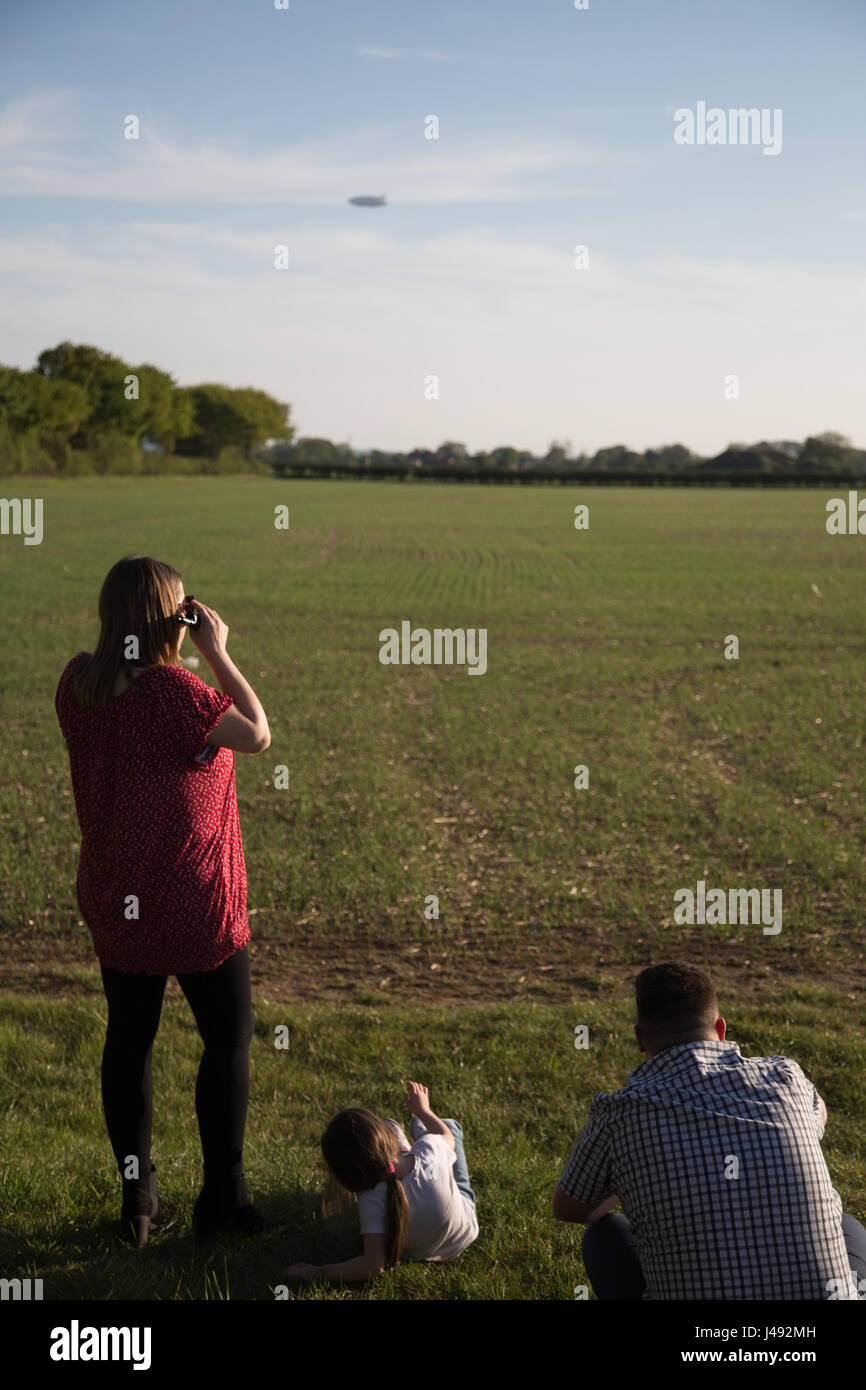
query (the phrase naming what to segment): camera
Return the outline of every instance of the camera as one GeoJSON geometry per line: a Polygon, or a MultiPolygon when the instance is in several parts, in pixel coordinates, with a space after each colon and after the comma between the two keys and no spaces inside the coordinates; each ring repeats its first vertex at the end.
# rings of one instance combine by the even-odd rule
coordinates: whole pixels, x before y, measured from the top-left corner
{"type": "Polygon", "coordinates": [[[199,623],[199,614],[188,606],[195,597],[191,594],[185,596],[181,606],[182,610],[177,617],[177,621],[181,624],[191,627],[196,627],[199,623]]]}

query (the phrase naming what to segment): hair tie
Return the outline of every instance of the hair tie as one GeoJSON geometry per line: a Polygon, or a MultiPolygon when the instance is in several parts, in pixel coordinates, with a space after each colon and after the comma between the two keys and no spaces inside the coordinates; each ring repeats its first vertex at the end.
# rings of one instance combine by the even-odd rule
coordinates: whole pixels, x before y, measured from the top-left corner
{"type": "Polygon", "coordinates": [[[392,1175],[395,1171],[395,1165],[393,1162],[388,1166],[387,1173],[388,1176],[392,1175]]]}

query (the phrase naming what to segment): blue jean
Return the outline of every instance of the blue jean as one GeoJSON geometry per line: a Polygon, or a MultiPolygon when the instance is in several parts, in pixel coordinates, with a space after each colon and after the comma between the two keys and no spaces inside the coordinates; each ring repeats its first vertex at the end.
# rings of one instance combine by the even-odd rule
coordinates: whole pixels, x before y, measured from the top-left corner
{"type": "MultiPolygon", "coordinates": [[[[644,1291],[645,1282],[640,1266],[636,1239],[627,1218],[619,1213],[609,1213],[596,1221],[588,1224],[582,1240],[582,1256],[590,1283],[599,1300],[640,1300],[644,1291]]],[[[866,1228],[855,1218],[845,1213],[840,1220],[852,1274],[859,1281],[866,1280],[866,1228]]]]}
{"type": "Polygon", "coordinates": [[[444,1118],[443,1122],[447,1125],[453,1135],[455,1143],[455,1161],[453,1167],[453,1174],[456,1187],[476,1205],[476,1197],[470,1183],[463,1139],[463,1128],[456,1120],[444,1118]]]}
{"type": "MultiPolygon", "coordinates": [[[[454,1185],[477,1206],[475,1194],[470,1184],[466,1158],[463,1140],[464,1138],[462,1126],[455,1119],[443,1119],[443,1123],[447,1125],[453,1136],[455,1145],[455,1160],[453,1166],[454,1185]]],[[[410,1127],[414,1139],[427,1132],[426,1128],[418,1118],[413,1116],[410,1127]]]]}

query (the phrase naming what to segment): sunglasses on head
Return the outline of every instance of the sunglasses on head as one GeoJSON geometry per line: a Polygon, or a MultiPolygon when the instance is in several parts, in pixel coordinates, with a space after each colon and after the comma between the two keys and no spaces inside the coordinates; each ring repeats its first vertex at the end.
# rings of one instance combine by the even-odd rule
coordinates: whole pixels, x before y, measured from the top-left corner
{"type": "Polygon", "coordinates": [[[194,610],[188,607],[194,598],[194,594],[184,596],[181,606],[182,611],[176,615],[176,620],[179,624],[194,627],[198,625],[199,621],[199,614],[194,610]]]}

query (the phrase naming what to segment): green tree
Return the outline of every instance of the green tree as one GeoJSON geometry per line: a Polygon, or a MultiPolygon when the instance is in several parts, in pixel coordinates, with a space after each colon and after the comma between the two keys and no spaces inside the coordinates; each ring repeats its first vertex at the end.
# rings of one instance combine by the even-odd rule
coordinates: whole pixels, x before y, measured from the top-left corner
{"type": "Polygon", "coordinates": [[[851,467],[854,455],[850,439],[838,433],[829,431],[806,439],[798,460],[798,467],[822,471],[851,467]]]}
{"type": "Polygon", "coordinates": [[[644,456],[647,467],[674,470],[684,468],[696,463],[698,459],[687,447],[680,444],[659,446],[659,448],[646,450],[644,456]]]}
{"type": "Polygon", "coordinates": [[[74,383],[84,389],[90,407],[73,442],[87,444],[99,433],[108,431],[134,438],[135,428],[130,419],[129,402],[126,398],[127,378],[133,369],[121,359],[89,345],[76,345],[66,341],[52,349],[45,349],[37,359],[36,372],[53,383],[60,380],[74,383]]]}
{"type": "Polygon", "coordinates": [[[543,461],[550,467],[564,468],[568,460],[572,445],[570,440],[552,440],[543,461]]]}
{"type": "Polygon", "coordinates": [[[623,444],[599,449],[592,460],[592,468],[609,471],[634,470],[644,466],[644,456],[629,449],[623,444]]]}
{"type": "Polygon", "coordinates": [[[79,421],[77,442],[92,446],[98,436],[107,435],[138,441],[145,435],[172,451],[177,439],[190,433],[194,424],[194,408],[191,400],[169,374],[151,364],[131,365],[119,358],[88,345],[77,345],[66,341],[51,349],[46,349],[39,356],[35,370],[40,379],[54,387],[73,386],[85,393],[89,408],[79,421]]]}
{"type": "Polygon", "coordinates": [[[465,444],[451,440],[442,442],[435,452],[435,457],[438,464],[445,467],[458,466],[464,466],[468,461],[468,452],[465,444]]]}
{"type": "Polygon", "coordinates": [[[514,472],[518,470],[525,456],[523,452],[509,446],[499,446],[490,451],[490,458],[493,466],[498,472],[507,471],[514,472]]]}
{"type": "Polygon", "coordinates": [[[186,394],[192,403],[194,422],[188,434],[178,439],[176,446],[177,452],[183,455],[216,457],[221,449],[232,446],[240,450],[244,457],[249,459],[254,449],[270,438],[291,440],[295,432],[288,422],[290,407],[265,393],[251,388],[232,388],[210,383],[188,388],[186,394]]]}
{"type": "Polygon", "coordinates": [[[336,464],[341,461],[337,446],[329,439],[318,437],[302,437],[296,441],[293,451],[294,457],[297,462],[312,466],[325,466],[336,464]]]}
{"type": "Polygon", "coordinates": [[[56,448],[64,447],[79,429],[90,409],[87,394],[83,386],[61,379],[48,379],[35,371],[24,372],[16,368],[0,367],[0,417],[13,435],[34,433],[41,443],[56,448]]]}
{"type": "Polygon", "coordinates": [[[5,422],[12,433],[19,434],[32,427],[35,395],[35,377],[16,368],[2,366],[0,370],[0,418],[5,422]]]}
{"type": "Polygon", "coordinates": [[[171,375],[149,364],[143,364],[130,370],[138,379],[138,397],[126,401],[129,434],[139,440],[146,436],[173,453],[178,439],[188,436],[194,427],[195,419],[194,404],[188,393],[179,388],[171,375]]]}

